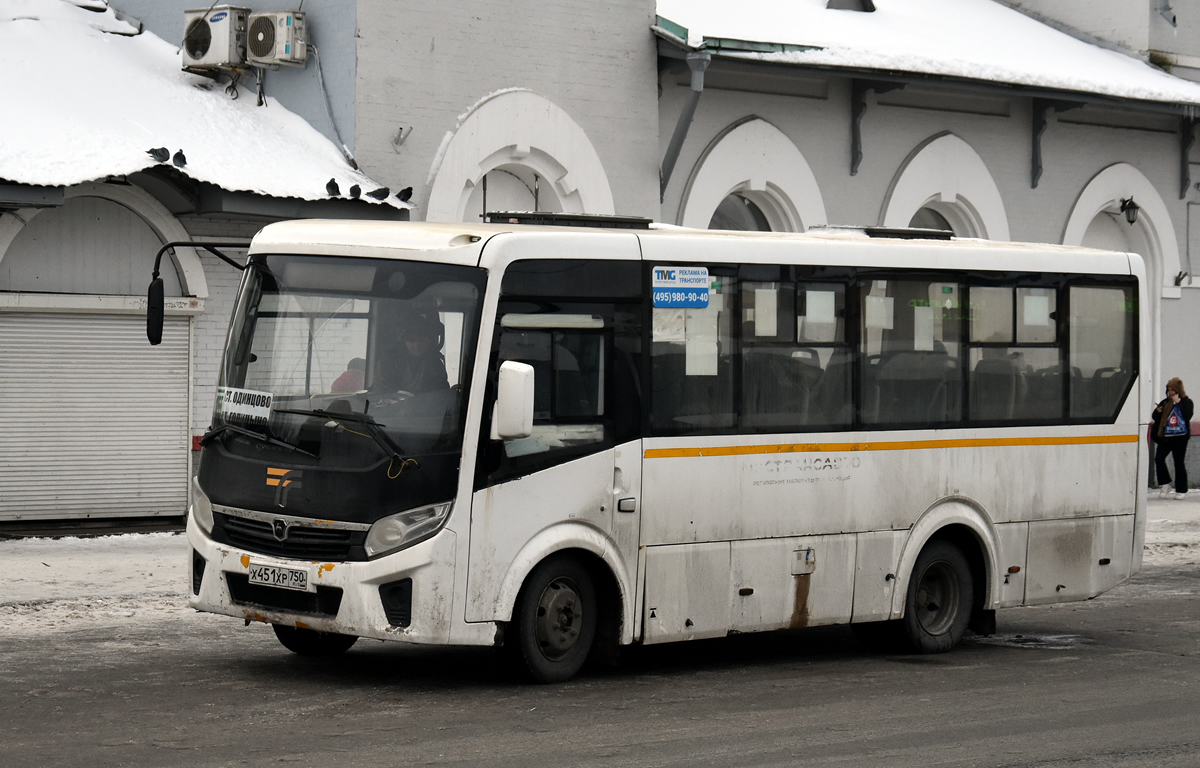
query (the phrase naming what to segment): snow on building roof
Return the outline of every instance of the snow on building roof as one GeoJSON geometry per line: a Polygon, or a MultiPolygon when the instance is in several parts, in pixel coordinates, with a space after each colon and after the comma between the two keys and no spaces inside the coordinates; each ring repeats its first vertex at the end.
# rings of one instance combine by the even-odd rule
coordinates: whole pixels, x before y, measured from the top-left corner
{"type": "Polygon", "coordinates": [[[722,56],[784,64],[920,74],[987,81],[1053,91],[1077,92],[1110,98],[1161,102],[1188,107],[1200,105],[1200,84],[1174,77],[1131,56],[1085,43],[992,0],[874,0],[875,12],[826,9],[826,0],[744,0],[732,4],[725,0],[656,0],[660,26],[682,39],[689,47],[719,50],[722,56]],[[773,45],[739,45],[743,42],[773,45]]]}
{"type": "MultiPolygon", "coordinates": [[[[333,177],[344,193],[356,183],[364,193],[381,186],[349,165],[337,147],[300,117],[270,98],[266,107],[256,106],[255,94],[244,90],[236,101],[226,94],[225,85],[183,71],[179,48],[120,19],[103,0],[0,0],[0,68],[6,82],[0,92],[0,179],[29,185],[60,186],[134,173],[159,164],[147,151],[165,147],[172,157],[180,149],[187,164],[179,169],[189,177],[229,190],[308,200],[327,200],[326,183],[333,177]]],[[[410,207],[392,197],[385,203],[398,208],[410,207]]]]}

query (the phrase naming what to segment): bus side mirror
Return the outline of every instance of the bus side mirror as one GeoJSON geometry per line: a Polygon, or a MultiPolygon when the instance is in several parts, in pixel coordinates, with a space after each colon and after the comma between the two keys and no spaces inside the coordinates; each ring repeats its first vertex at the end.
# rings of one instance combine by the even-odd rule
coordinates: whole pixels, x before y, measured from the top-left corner
{"type": "Polygon", "coordinates": [[[534,399],[534,384],[535,376],[533,367],[527,364],[513,361],[505,361],[500,365],[496,401],[493,412],[491,436],[493,440],[525,438],[531,436],[533,427],[534,399]]]}
{"type": "Polygon", "coordinates": [[[155,277],[149,285],[147,299],[147,337],[151,345],[157,345],[161,344],[164,320],[164,289],[162,277],[155,277]]]}

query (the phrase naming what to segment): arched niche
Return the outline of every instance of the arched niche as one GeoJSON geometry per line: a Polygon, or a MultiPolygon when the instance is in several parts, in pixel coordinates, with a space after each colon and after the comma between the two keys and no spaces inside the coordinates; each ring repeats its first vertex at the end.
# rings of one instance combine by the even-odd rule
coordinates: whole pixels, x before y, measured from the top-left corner
{"type": "Polygon", "coordinates": [[[895,175],[884,200],[880,223],[887,227],[907,227],[917,213],[923,208],[934,211],[948,222],[957,236],[1001,240],[1008,240],[1010,236],[1006,212],[998,187],[982,159],[965,141],[950,133],[943,133],[929,139],[916,148],[905,160],[895,175]]]}
{"type": "MultiPolygon", "coordinates": [[[[140,295],[148,284],[155,254],[164,242],[191,240],[190,235],[166,209],[140,187],[89,183],[67,188],[60,208],[23,209],[0,216],[0,290],[58,292],[63,293],[140,295]]],[[[166,294],[207,298],[208,290],[202,264],[192,248],[181,247],[165,262],[175,269],[163,272],[166,294]]]]}
{"type": "Polygon", "coordinates": [[[1181,269],[1181,261],[1174,227],[1167,206],[1152,183],[1135,167],[1126,163],[1118,163],[1107,167],[1095,175],[1083,189],[1072,208],[1065,227],[1062,242],[1067,245],[1095,245],[1112,249],[1107,243],[1121,247],[1115,249],[1140,253],[1146,261],[1149,275],[1162,297],[1175,298],[1181,294],[1175,280],[1181,269]],[[1139,209],[1136,224],[1128,225],[1120,211],[1121,201],[1132,198],[1139,209]],[[1109,227],[1098,221],[1102,216],[1114,226],[1109,227]],[[1103,232],[1109,233],[1100,241],[1096,240],[1103,232]]]}
{"type": "Polygon", "coordinates": [[[824,202],[814,174],[799,149],[776,127],[759,117],[748,117],[732,125],[712,140],[694,167],[684,190],[678,221],[682,226],[706,229],[719,206],[731,195],[737,195],[751,202],[762,212],[773,231],[802,232],[809,227],[827,224],[824,202]]]}
{"type": "MultiPolygon", "coordinates": [[[[516,180],[529,185],[532,194],[534,173],[545,186],[537,191],[546,195],[547,204],[538,205],[545,211],[554,203],[560,212],[610,214],[615,212],[611,189],[599,156],[583,129],[566,112],[545,97],[521,88],[496,94],[474,106],[445,143],[431,172],[432,185],[426,213],[427,221],[478,221],[482,208],[482,180],[487,174],[490,186],[494,178],[499,185],[497,203],[520,199],[516,180]]],[[[489,198],[488,208],[498,210],[489,198]]]]}
{"type": "MultiPolygon", "coordinates": [[[[1156,375],[1162,365],[1161,301],[1165,298],[1180,298],[1181,288],[1174,282],[1181,271],[1181,261],[1174,226],[1166,204],[1153,185],[1138,169],[1127,163],[1119,163],[1104,168],[1092,178],[1080,193],[1067,220],[1062,240],[1064,245],[1080,245],[1136,253],[1143,257],[1147,271],[1151,345],[1152,373],[1156,375]],[[1136,223],[1130,225],[1120,209],[1121,201],[1132,198],[1139,207],[1136,223]]],[[[1149,391],[1158,392],[1152,378],[1149,391]]]]}

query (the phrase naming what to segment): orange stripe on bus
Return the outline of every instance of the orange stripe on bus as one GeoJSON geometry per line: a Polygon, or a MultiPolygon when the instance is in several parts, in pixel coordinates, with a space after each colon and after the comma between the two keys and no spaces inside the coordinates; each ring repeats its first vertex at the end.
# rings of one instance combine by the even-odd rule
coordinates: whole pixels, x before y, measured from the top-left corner
{"type": "Polygon", "coordinates": [[[1098,436],[953,439],[881,442],[839,443],[807,443],[667,449],[647,449],[644,453],[644,458],[689,458],[784,453],[877,451],[896,450],[920,450],[946,448],[1065,445],[1137,443],[1140,437],[1134,434],[1098,436]]]}
{"type": "Polygon", "coordinates": [[[267,475],[271,475],[282,476],[293,470],[281,468],[275,468],[267,467],[267,475]]]}

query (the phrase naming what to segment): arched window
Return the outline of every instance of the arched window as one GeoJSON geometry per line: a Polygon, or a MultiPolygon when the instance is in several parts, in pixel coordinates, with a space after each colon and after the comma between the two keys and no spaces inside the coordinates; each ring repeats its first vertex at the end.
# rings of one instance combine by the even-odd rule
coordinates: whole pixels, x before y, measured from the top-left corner
{"type": "Polygon", "coordinates": [[[528,211],[563,212],[563,206],[553,184],[549,183],[536,170],[517,164],[505,164],[492,169],[483,175],[480,182],[475,185],[467,201],[465,221],[479,221],[479,217],[488,212],[503,211],[528,211]]]}
{"type": "Polygon", "coordinates": [[[966,142],[954,135],[946,133],[933,137],[915,149],[897,171],[884,202],[881,224],[890,227],[918,226],[912,223],[917,216],[937,222],[939,226],[930,228],[948,229],[958,236],[1005,240],[1009,239],[1007,216],[997,185],[980,156],[966,142]],[[943,221],[931,218],[934,213],[943,221]]]}
{"type": "Polygon", "coordinates": [[[484,210],[534,210],[605,214],[615,214],[612,192],[599,156],[583,129],[565,111],[544,97],[525,89],[512,89],[495,94],[474,106],[453,133],[448,134],[430,173],[432,186],[425,216],[428,221],[478,221],[484,210]],[[485,179],[487,202],[484,206],[485,179]]]}
{"type": "Polygon", "coordinates": [[[949,231],[953,232],[954,229],[946,217],[933,208],[927,206],[919,209],[913,216],[908,225],[910,227],[916,228],[949,231]]]}
{"type": "Polygon", "coordinates": [[[684,190],[677,224],[697,228],[726,228],[767,231],[801,231],[827,222],[823,199],[813,173],[805,159],[788,137],[770,123],[758,118],[747,118],[729,127],[712,141],[695,166],[684,190]]]}
{"type": "Polygon", "coordinates": [[[744,231],[773,231],[763,210],[744,194],[735,193],[727,196],[718,206],[709,223],[708,229],[744,231]]]}

